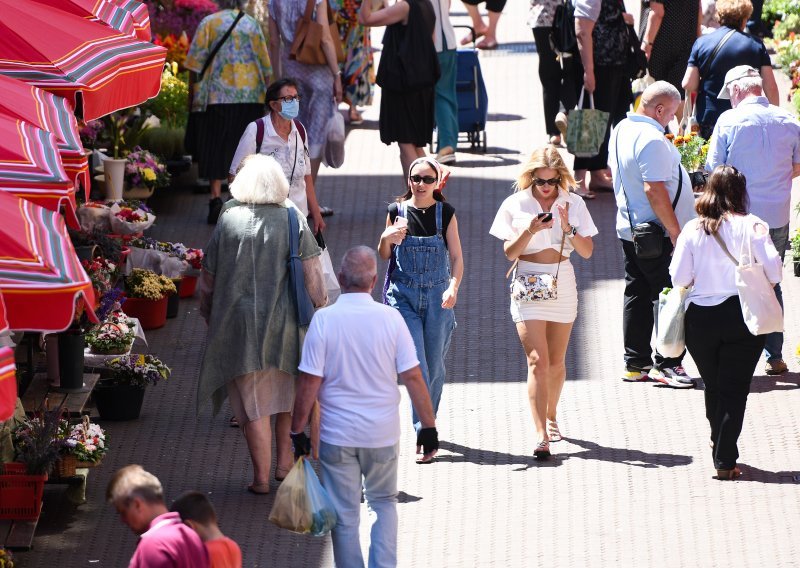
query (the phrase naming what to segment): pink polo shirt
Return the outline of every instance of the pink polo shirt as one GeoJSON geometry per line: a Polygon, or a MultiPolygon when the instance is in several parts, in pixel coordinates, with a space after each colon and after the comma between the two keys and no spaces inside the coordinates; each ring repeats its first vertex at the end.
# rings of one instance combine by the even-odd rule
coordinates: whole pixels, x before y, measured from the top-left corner
{"type": "Polygon", "coordinates": [[[197,533],[182,522],[178,513],[170,512],[158,516],[152,521],[149,530],[142,534],[138,545],[128,568],[209,568],[208,554],[204,545],[197,533]]]}

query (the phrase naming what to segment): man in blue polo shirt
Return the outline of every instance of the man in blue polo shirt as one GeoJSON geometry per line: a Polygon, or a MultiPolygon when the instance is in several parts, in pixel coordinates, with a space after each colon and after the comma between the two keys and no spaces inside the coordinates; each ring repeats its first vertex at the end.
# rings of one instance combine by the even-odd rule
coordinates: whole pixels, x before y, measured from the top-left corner
{"type": "MultiPolygon", "coordinates": [[[[733,165],[746,177],[749,202],[749,212],[764,220],[770,228],[770,236],[782,259],[788,246],[792,179],[800,174],[800,123],[792,114],[777,106],[771,105],[764,95],[761,76],[755,68],[741,64],[728,72],[718,98],[729,99],[733,108],[721,114],[711,137],[706,167],[709,171],[722,164],[733,165]]],[[[783,333],[767,334],[766,346],[766,374],[777,375],[787,372],[787,367],[782,355],[783,333]]],[[[779,301],[783,304],[780,283],[774,288],[779,301]]]]}
{"type": "Polygon", "coordinates": [[[623,325],[625,369],[621,379],[631,382],[651,379],[675,388],[691,388],[694,383],[682,368],[682,356],[668,359],[652,349],[651,340],[659,294],[664,287],[672,287],[668,269],[673,248],[682,227],[695,216],[693,193],[688,175],[681,165],[679,152],[665,136],[665,130],[682,100],[679,91],[667,81],[657,81],[644,90],[638,110],[630,114],[612,131],[609,147],[609,165],[612,169],[617,207],[616,229],[623,248],[626,283],[624,295],[623,325]],[[659,257],[642,259],[637,255],[632,238],[632,226],[653,221],[663,228],[663,244],[659,257]]]}

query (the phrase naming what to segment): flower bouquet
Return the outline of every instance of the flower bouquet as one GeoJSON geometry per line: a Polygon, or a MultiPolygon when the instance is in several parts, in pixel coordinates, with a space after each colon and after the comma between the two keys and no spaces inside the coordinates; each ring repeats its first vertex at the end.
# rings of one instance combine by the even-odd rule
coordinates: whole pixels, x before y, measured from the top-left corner
{"type": "Polygon", "coordinates": [[[117,279],[119,272],[117,265],[106,259],[101,257],[96,257],[90,260],[82,260],[81,264],[89,277],[98,299],[113,287],[117,279]]]}
{"type": "Polygon", "coordinates": [[[151,212],[139,206],[134,208],[129,206],[118,203],[114,203],[110,208],[110,223],[112,232],[119,235],[131,235],[140,234],[145,230],[152,226],[156,218],[151,212]]]}
{"type": "Polygon", "coordinates": [[[126,354],[130,349],[135,337],[135,323],[128,318],[122,311],[114,311],[104,321],[87,332],[85,339],[92,353],[111,355],[126,354]]]}
{"type": "Polygon", "coordinates": [[[63,429],[64,422],[60,410],[48,410],[40,413],[31,418],[26,420],[13,431],[13,441],[17,460],[25,464],[27,473],[31,475],[45,475],[50,473],[65,444],[63,429]]]}
{"type": "Polygon", "coordinates": [[[172,370],[160,360],[152,355],[137,354],[135,355],[128,355],[116,358],[106,363],[106,368],[112,372],[112,381],[116,384],[122,384],[143,389],[150,384],[155,385],[164,380],[168,380],[172,370]]]}
{"type": "Polygon", "coordinates": [[[84,416],[82,422],[71,427],[65,443],[65,452],[70,455],[74,456],[77,460],[77,467],[94,467],[98,465],[107,451],[108,447],[106,443],[106,435],[104,431],[99,425],[91,423],[88,416],[84,416]]]}
{"type": "Polygon", "coordinates": [[[89,233],[95,232],[104,233],[108,233],[111,231],[110,218],[110,209],[106,204],[96,201],[88,201],[77,208],[77,216],[79,220],[82,231],[89,233]]]}
{"type": "Polygon", "coordinates": [[[142,187],[152,189],[169,185],[170,176],[165,165],[152,153],[137,146],[134,150],[127,155],[127,162],[125,168],[125,180],[131,188],[142,187]]]}
{"type": "Polygon", "coordinates": [[[709,146],[706,140],[701,137],[694,131],[684,136],[675,136],[671,134],[666,135],[672,142],[678,150],[681,159],[681,163],[690,175],[693,189],[699,188],[705,185],[705,180],[704,169],[709,146]]]}

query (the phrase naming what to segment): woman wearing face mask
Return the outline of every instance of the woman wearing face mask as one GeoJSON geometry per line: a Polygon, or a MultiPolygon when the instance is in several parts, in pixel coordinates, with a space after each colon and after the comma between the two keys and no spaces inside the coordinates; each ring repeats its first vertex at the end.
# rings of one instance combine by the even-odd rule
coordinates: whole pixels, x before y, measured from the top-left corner
{"type": "MultiPolygon", "coordinates": [[[[413,337],[422,372],[428,386],[435,414],[437,412],[445,379],[445,359],[456,323],[453,311],[464,268],[455,209],[445,201],[441,191],[447,176],[439,163],[434,158],[417,158],[409,167],[408,191],[389,206],[385,232],[381,235],[378,251],[381,257],[390,260],[384,291],[384,302],[399,310],[413,337]]],[[[418,431],[421,426],[417,413],[412,409],[413,424],[418,431]]]]}
{"type": "Polygon", "coordinates": [[[574,270],[568,258],[573,250],[587,260],[593,253],[592,236],[598,232],[582,198],[568,191],[576,183],[554,145],[536,149],[515,183],[516,192],[502,202],[489,233],[502,240],[505,254],[510,261],[518,261],[514,275],[552,274],[558,277],[557,298],[522,302],[511,299],[511,314],[527,358],[528,370],[527,376],[528,396],[537,437],[534,455],[538,458],[550,457],[550,442],[560,441],[562,437],[558,427],[556,411],[566,376],[565,357],[574,321],[577,315],[577,291],[574,270]]]}
{"type": "Polygon", "coordinates": [[[311,227],[315,234],[325,227],[317,200],[312,175],[312,166],[309,158],[308,137],[303,124],[296,120],[302,103],[296,82],[290,78],[284,78],[270,84],[266,92],[267,115],[249,124],[240,140],[229,171],[229,180],[233,179],[243,159],[249,155],[258,153],[271,156],[279,163],[290,186],[289,198],[305,216],[310,217],[311,227]],[[259,141],[259,123],[260,121],[262,134],[259,141]]]}

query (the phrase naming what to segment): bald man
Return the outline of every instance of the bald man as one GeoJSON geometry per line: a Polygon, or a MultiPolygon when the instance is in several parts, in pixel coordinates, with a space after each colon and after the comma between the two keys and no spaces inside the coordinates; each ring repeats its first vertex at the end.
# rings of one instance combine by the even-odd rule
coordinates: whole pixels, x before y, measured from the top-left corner
{"type": "Polygon", "coordinates": [[[623,381],[632,382],[654,380],[674,388],[692,388],[695,384],[682,367],[682,357],[666,358],[653,349],[650,341],[657,313],[658,297],[663,288],[672,286],[668,269],[673,248],[682,227],[695,216],[692,189],[688,175],[681,165],[679,152],[665,136],[665,129],[674,116],[682,98],[678,90],[668,82],[658,80],[644,91],[637,111],[629,114],[611,133],[609,148],[609,164],[612,169],[617,206],[616,229],[623,248],[626,283],[624,295],[623,327],[625,368],[621,377],[623,381]],[[644,251],[633,243],[634,226],[645,226],[656,233],[654,250],[644,251]]]}

